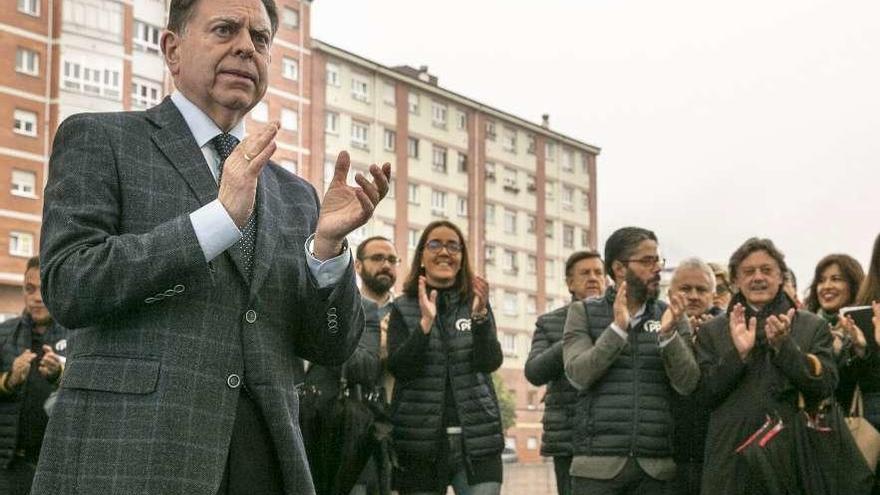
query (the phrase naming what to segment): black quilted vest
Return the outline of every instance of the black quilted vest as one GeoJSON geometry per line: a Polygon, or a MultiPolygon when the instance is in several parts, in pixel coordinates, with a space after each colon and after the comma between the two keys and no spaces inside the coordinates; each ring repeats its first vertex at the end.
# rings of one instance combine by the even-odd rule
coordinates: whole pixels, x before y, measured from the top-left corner
{"type": "MultiPolygon", "coordinates": [[[[591,387],[580,392],[574,438],[574,456],[611,456],[668,457],[672,455],[673,423],[670,408],[670,403],[673,392],[664,368],[658,343],[658,333],[646,330],[652,321],[659,323],[666,305],[658,301],[649,301],[639,325],[628,331],[628,343],[603,377],[591,387]]],[[[613,320],[614,290],[608,290],[604,298],[595,298],[584,302],[591,337],[595,343],[613,320]]]]}

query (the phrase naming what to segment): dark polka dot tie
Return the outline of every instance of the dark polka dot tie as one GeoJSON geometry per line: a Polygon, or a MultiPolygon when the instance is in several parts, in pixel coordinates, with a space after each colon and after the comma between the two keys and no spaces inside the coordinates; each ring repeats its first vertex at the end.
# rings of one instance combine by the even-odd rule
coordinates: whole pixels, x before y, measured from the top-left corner
{"type": "MultiPolygon", "coordinates": [[[[256,207],[241,232],[242,237],[237,244],[240,254],[244,270],[249,279],[252,267],[256,237],[256,207]]],[[[225,161],[239,143],[239,140],[233,135],[226,133],[221,133],[214,137],[211,141],[220,158],[218,169],[218,184],[222,178],[223,169],[225,161]]]]}

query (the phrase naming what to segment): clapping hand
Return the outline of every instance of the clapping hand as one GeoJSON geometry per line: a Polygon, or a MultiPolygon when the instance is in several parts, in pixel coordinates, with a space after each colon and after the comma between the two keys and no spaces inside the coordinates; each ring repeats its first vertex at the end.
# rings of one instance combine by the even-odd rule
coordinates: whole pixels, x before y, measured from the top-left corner
{"type": "Polygon", "coordinates": [[[627,332],[629,327],[630,319],[627,297],[627,286],[626,282],[622,282],[617,290],[613,306],[614,322],[622,331],[627,332]]]}
{"type": "Polygon", "coordinates": [[[668,308],[663,314],[661,318],[661,324],[660,333],[662,338],[669,338],[676,328],[676,324],[683,318],[686,313],[686,303],[684,297],[678,293],[670,295],[670,303],[668,308]]]}
{"type": "Polygon", "coordinates": [[[767,338],[769,344],[778,350],[781,344],[790,334],[791,326],[796,310],[792,307],[786,314],[772,315],[767,318],[765,325],[765,331],[767,338]]]}
{"type": "Polygon", "coordinates": [[[729,326],[731,337],[741,359],[745,360],[754,346],[756,337],[757,319],[753,316],[746,323],[745,310],[742,304],[737,303],[734,307],[731,313],[729,326]]]}
{"type": "Polygon", "coordinates": [[[849,315],[845,315],[839,319],[840,326],[845,334],[848,335],[852,343],[855,354],[859,357],[864,357],[866,353],[867,342],[863,332],[849,315]]]}
{"type": "Polygon", "coordinates": [[[473,282],[474,298],[472,308],[472,314],[484,316],[487,310],[487,303],[489,295],[489,285],[486,279],[480,276],[475,276],[473,282]]]}
{"type": "Polygon", "coordinates": [[[437,309],[436,305],[438,294],[437,290],[432,289],[428,295],[427,288],[427,281],[425,276],[420,276],[418,284],[418,297],[421,314],[420,326],[424,334],[430,333],[436,315],[437,309]]]}
{"type": "Polygon", "coordinates": [[[44,353],[39,365],[38,370],[43,377],[49,379],[53,379],[57,378],[61,371],[62,358],[54,352],[52,348],[47,345],[43,345],[43,349],[44,353]]]}
{"type": "Polygon", "coordinates": [[[381,168],[374,164],[370,166],[370,173],[373,179],[371,183],[362,173],[355,174],[355,181],[359,187],[346,185],[346,181],[350,167],[350,158],[347,152],[343,151],[337,157],[334,175],[324,196],[318,221],[313,249],[316,259],[325,260],[336,256],[340,253],[344,238],[351,232],[366,223],[372,215],[376,205],[387,195],[391,172],[391,164],[385,163],[381,168]]]}

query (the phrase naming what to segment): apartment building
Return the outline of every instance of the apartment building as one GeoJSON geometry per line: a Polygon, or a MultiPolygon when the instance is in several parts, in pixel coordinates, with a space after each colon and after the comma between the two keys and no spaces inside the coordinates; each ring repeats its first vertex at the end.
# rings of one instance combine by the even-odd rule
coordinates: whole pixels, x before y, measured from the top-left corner
{"type": "MultiPolygon", "coordinates": [[[[563,273],[566,256],[575,250],[596,246],[596,158],[599,148],[551,130],[548,120],[539,125],[443,88],[425,67],[388,67],[310,37],[310,1],[281,0],[267,94],[246,119],[247,132],[256,132],[271,119],[282,122],[274,160],[322,189],[332,176],[336,153],[348,149],[354,165],[352,175],[374,163],[394,163],[393,187],[370,223],[351,236],[352,245],[371,235],[388,236],[408,261],[422,229],[433,220],[444,218],[457,223],[467,235],[475,270],[487,276],[505,358],[501,374],[517,405],[517,424],[507,435],[523,461],[539,461],[543,390],[526,383],[522,372],[537,315],[568,302],[563,273]]],[[[0,319],[18,314],[22,307],[21,284],[25,260],[38,252],[43,188],[52,139],[59,122],[76,112],[142,110],[159,103],[173,88],[160,53],[161,32],[166,22],[167,0],[16,0],[16,8],[0,10],[0,211],[0,319]]]]}
{"type": "Polygon", "coordinates": [[[596,158],[599,148],[551,130],[546,119],[541,126],[444,89],[426,68],[384,66],[321,41],[313,40],[313,126],[325,132],[315,133],[311,146],[315,165],[323,162],[323,174],[314,173],[311,179],[322,186],[332,175],[336,153],[349,149],[354,171],[365,172],[370,163],[394,163],[394,184],[387,200],[379,206],[372,220],[351,238],[353,244],[374,234],[390,237],[404,256],[404,273],[422,229],[433,220],[446,219],[458,224],[466,234],[476,272],[485,274],[492,285],[491,299],[506,360],[501,373],[517,404],[517,426],[508,431],[508,443],[517,448],[521,461],[539,461],[543,391],[525,382],[523,371],[537,315],[569,302],[564,280],[564,260],[575,250],[596,247],[596,158]]]}

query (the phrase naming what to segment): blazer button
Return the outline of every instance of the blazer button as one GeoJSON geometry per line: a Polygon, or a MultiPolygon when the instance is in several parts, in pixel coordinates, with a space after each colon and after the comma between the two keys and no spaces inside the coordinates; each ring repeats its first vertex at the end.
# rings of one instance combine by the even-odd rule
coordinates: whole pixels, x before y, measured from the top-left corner
{"type": "Polygon", "coordinates": [[[241,378],[238,374],[232,373],[227,378],[227,383],[228,387],[232,389],[236,389],[241,386],[241,382],[242,382],[241,378]]]}
{"type": "Polygon", "coordinates": [[[256,321],[257,317],[257,313],[253,310],[252,309],[247,311],[245,315],[245,319],[248,323],[252,324],[256,321]]]}

